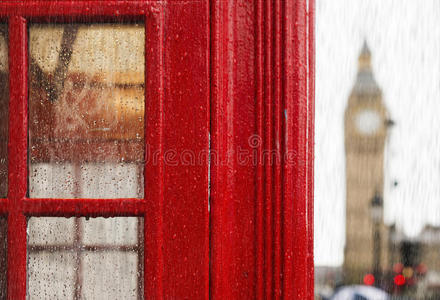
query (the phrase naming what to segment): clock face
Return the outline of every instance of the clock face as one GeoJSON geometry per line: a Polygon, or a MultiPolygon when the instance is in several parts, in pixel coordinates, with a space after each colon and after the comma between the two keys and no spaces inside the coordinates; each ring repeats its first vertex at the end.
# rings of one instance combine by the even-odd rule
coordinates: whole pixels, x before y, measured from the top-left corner
{"type": "Polygon", "coordinates": [[[381,118],[377,111],[369,109],[367,109],[360,111],[355,117],[355,124],[358,131],[363,134],[370,135],[374,134],[380,127],[381,125],[381,118]]]}

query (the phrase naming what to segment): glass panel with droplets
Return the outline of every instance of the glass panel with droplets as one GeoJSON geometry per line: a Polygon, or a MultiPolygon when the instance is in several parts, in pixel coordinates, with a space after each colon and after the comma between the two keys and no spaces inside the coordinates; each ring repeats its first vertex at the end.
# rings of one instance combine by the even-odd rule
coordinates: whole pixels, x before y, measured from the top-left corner
{"type": "Polygon", "coordinates": [[[30,24],[29,32],[29,197],[34,198],[114,198],[123,197],[130,198],[143,197],[143,175],[145,146],[144,139],[144,49],[145,45],[144,28],[143,24],[30,24]]]}
{"type": "Polygon", "coordinates": [[[28,288],[28,299],[143,299],[143,218],[129,217],[105,218],[87,218],[31,217],[28,222],[28,264],[27,268],[28,288]]]}
{"type": "MultiPolygon", "coordinates": [[[[7,24],[0,24],[0,198],[6,198],[8,191],[8,118],[9,96],[9,80],[8,39],[8,28],[7,24]]],[[[0,216],[0,299],[6,299],[7,265],[7,218],[4,216],[0,216]]]]}
{"type": "MultiPolygon", "coordinates": [[[[144,198],[144,156],[145,150],[144,129],[145,77],[144,59],[145,37],[143,24],[33,24],[29,25],[29,185],[28,194],[30,198],[144,198]]],[[[28,287],[27,298],[32,299],[143,299],[143,218],[132,217],[98,218],[30,217],[28,221],[28,252],[27,273],[28,287]]]]}

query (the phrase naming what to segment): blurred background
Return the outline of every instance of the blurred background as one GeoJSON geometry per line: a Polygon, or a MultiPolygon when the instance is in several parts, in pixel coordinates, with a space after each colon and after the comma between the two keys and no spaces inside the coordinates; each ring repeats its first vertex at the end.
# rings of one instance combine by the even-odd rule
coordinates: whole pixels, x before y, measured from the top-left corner
{"type": "Polygon", "coordinates": [[[315,196],[315,299],[386,299],[390,297],[397,299],[440,299],[440,59],[440,0],[316,0],[316,129],[315,196]]]}

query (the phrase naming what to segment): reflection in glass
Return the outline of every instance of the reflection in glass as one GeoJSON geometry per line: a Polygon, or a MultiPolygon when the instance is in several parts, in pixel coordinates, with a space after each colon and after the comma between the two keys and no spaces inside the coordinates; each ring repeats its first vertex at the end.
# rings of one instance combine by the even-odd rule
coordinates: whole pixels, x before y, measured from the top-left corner
{"type": "Polygon", "coordinates": [[[9,96],[9,77],[8,54],[8,34],[7,25],[3,24],[0,24],[0,198],[4,198],[7,196],[8,168],[7,150],[8,138],[8,118],[9,96]]]}
{"type": "MultiPolygon", "coordinates": [[[[9,96],[9,77],[8,54],[8,32],[6,24],[0,24],[0,198],[7,198],[8,180],[8,159],[7,155],[8,135],[8,118],[9,96]]],[[[0,215],[0,299],[6,299],[7,267],[7,218],[0,215]]]]}
{"type": "Polygon", "coordinates": [[[80,198],[87,197],[98,198],[143,197],[144,123],[144,26],[137,24],[88,24],[48,25],[32,24],[29,29],[30,72],[29,109],[29,136],[30,168],[29,197],[67,198],[80,198]]]}
{"type": "Polygon", "coordinates": [[[47,217],[41,218],[31,217],[28,222],[28,299],[143,299],[143,279],[143,219],[134,217],[102,218],[61,218],[47,217]]]}

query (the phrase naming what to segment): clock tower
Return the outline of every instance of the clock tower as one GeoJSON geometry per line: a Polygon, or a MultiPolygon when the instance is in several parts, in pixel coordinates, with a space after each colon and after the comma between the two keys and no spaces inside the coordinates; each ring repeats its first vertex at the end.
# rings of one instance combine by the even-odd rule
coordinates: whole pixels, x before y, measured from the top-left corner
{"type": "Polygon", "coordinates": [[[377,275],[387,269],[388,253],[388,231],[383,222],[383,215],[374,216],[372,207],[379,204],[382,208],[384,172],[384,148],[387,132],[387,111],[382,100],[382,93],[373,76],[371,64],[371,52],[365,42],[359,56],[357,77],[346,107],[344,120],[345,124],[346,182],[346,240],[344,258],[344,274],[346,283],[362,283],[365,275],[370,273],[377,275]]]}

